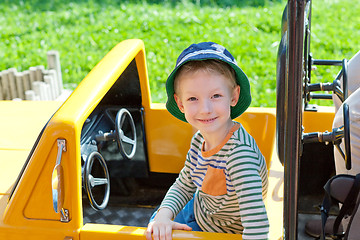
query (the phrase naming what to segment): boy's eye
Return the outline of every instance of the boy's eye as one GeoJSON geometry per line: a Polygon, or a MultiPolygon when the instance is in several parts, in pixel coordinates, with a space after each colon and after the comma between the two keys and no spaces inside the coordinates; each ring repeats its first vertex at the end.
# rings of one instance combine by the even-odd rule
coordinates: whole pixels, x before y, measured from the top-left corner
{"type": "Polygon", "coordinates": [[[221,96],[221,94],[215,94],[214,93],[213,98],[220,98],[221,96]]]}
{"type": "Polygon", "coordinates": [[[194,101],[198,100],[194,97],[190,97],[189,99],[188,97],[188,101],[194,101]]]}

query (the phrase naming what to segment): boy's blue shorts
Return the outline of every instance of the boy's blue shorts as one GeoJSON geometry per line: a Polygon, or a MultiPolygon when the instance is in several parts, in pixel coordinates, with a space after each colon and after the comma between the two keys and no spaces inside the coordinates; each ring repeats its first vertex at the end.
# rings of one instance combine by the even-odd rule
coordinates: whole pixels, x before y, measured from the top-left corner
{"type": "MultiPolygon", "coordinates": [[[[192,229],[192,231],[203,231],[199,226],[196,221],[194,214],[194,199],[195,198],[191,199],[179,213],[175,218],[174,221],[180,223],[185,224],[191,227],[192,229]]],[[[150,223],[151,222],[155,216],[157,212],[156,210],[151,217],[150,219],[150,223]]]]}

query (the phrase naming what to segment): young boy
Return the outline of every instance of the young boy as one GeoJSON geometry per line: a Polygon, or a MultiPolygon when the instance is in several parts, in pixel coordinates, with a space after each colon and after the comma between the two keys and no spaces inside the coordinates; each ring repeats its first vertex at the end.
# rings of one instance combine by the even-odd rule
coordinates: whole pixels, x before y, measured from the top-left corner
{"type": "Polygon", "coordinates": [[[250,85],[247,77],[236,63],[233,57],[224,47],[212,42],[204,42],[197,44],[193,44],[182,52],[177,60],[176,66],[166,82],[166,88],[168,96],[166,107],[171,114],[181,120],[189,123],[198,130],[193,137],[184,167],[181,171],[178,178],[169,190],[159,208],[150,221],[146,233],[147,239],[171,239],[172,229],[244,234],[243,239],[268,239],[269,224],[263,200],[266,196],[267,186],[267,170],[265,160],[253,139],[240,124],[232,120],[240,115],[247,109],[251,102],[250,85]]]}

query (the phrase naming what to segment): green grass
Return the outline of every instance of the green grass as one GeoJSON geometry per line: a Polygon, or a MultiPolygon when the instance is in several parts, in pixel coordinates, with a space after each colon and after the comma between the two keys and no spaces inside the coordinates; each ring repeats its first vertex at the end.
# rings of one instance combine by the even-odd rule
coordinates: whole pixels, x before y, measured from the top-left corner
{"type": "MultiPolygon", "coordinates": [[[[145,43],[152,98],[154,102],[164,102],[166,98],[164,84],[180,52],[192,43],[203,41],[213,41],[221,44],[228,48],[250,79],[253,99],[252,106],[265,106],[274,107],[276,103],[276,56],[280,38],[281,16],[286,1],[247,0],[236,6],[235,0],[220,1],[212,0],[202,1],[198,0],[193,3],[189,0],[179,1],[118,1],[82,0],[74,1],[68,0],[0,1],[0,70],[14,67],[21,71],[37,65],[46,65],[46,52],[50,50],[59,50],[63,77],[66,88],[74,88],[111,48],[122,40],[134,38],[142,39],[145,43]]],[[[350,58],[359,50],[360,42],[360,6],[356,1],[316,0],[313,4],[312,33],[311,48],[315,58],[324,59],[335,59],[350,58]]],[[[332,81],[339,70],[337,67],[318,67],[312,81],[332,81]]]]}

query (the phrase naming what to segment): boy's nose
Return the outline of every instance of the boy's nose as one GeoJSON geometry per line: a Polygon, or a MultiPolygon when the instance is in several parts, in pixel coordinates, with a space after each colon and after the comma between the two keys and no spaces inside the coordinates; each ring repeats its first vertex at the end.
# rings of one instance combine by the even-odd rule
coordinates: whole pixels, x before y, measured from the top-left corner
{"type": "Polygon", "coordinates": [[[212,112],[212,105],[210,101],[206,100],[205,100],[203,101],[202,102],[200,112],[203,114],[207,114],[212,112]]]}

